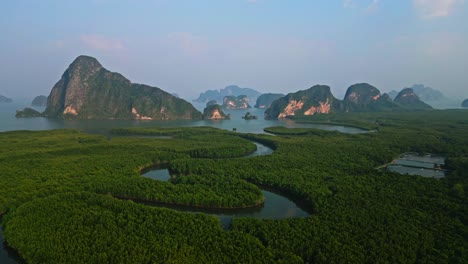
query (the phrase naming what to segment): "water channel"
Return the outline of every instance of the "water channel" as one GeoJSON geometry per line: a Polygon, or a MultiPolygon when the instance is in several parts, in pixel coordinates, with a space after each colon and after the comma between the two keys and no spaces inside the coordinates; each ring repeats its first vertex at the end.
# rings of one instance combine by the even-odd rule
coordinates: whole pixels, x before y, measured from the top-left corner
{"type": "MultiPolygon", "coordinates": [[[[357,128],[334,125],[308,124],[300,124],[288,119],[284,120],[266,120],[262,118],[264,109],[248,109],[251,113],[260,117],[258,120],[246,120],[241,118],[247,111],[237,110],[227,110],[226,113],[231,114],[231,120],[193,120],[159,121],[124,120],[67,120],[40,118],[15,118],[15,111],[29,106],[30,101],[26,100],[18,103],[4,104],[0,104],[0,132],[18,130],[38,130],[61,129],[78,129],[89,133],[108,134],[109,129],[121,127],[185,127],[210,126],[222,129],[231,130],[235,128],[237,132],[244,133],[264,133],[263,129],[267,127],[276,126],[282,126],[290,128],[314,128],[326,130],[334,130],[344,133],[352,134],[367,133],[368,131],[357,128]]],[[[285,197],[267,190],[262,190],[265,197],[265,203],[262,207],[234,210],[214,210],[206,209],[205,213],[213,214],[219,217],[224,227],[228,226],[233,217],[253,217],[269,219],[275,219],[299,217],[305,217],[309,214],[298,207],[296,204],[285,197]]],[[[3,238],[3,232],[0,227],[0,264],[20,263],[24,263],[15,251],[6,247],[3,238]]],[[[272,149],[257,143],[257,151],[251,154],[246,156],[246,158],[262,155],[271,155],[272,149]]],[[[155,180],[162,180],[167,181],[170,176],[168,172],[161,171],[157,171],[148,172],[148,178],[150,174],[168,174],[162,178],[155,180]]],[[[175,210],[190,212],[203,212],[203,209],[185,208],[178,206],[175,210]]],[[[44,108],[35,108],[39,111],[44,111],[44,108]]]]}
{"type": "MultiPolygon", "coordinates": [[[[210,214],[217,216],[219,218],[224,229],[228,228],[233,218],[240,217],[249,217],[265,219],[277,219],[308,217],[309,213],[302,209],[291,200],[281,195],[270,190],[262,189],[262,193],[265,197],[265,201],[263,205],[258,207],[237,209],[223,209],[203,208],[187,206],[160,204],[156,204],[159,206],[174,209],[183,212],[189,212],[193,213],[198,212],[210,214]]],[[[156,180],[163,181],[169,181],[171,177],[166,165],[152,167],[150,170],[145,170],[142,176],[156,180]]],[[[256,151],[244,157],[247,158],[272,154],[273,150],[265,145],[255,142],[254,143],[257,147],[256,151]]]]}

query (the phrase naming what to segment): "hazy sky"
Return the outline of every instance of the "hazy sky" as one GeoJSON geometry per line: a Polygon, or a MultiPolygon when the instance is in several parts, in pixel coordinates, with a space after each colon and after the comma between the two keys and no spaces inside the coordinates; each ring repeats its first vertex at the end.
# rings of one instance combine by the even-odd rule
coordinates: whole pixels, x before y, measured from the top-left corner
{"type": "Polygon", "coordinates": [[[187,99],[195,99],[199,93],[208,89],[219,89],[231,84],[254,88],[262,92],[279,92],[286,93],[306,89],[316,84],[329,84],[335,96],[342,98],[347,87],[358,82],[368,82],[384,92],[419,83],[438,89],[450,96],[468,97],[468,0],[203,0],[82,0],[78,1],[56,0],[2,0],[0,7],[0,93],[10,97],[31,97],[41,94],[47,95],[71,62],[80,54],[94,56],[108,69],[122,74],[133,82],[149,84],[170,92],[175,92],[187,99]]]}

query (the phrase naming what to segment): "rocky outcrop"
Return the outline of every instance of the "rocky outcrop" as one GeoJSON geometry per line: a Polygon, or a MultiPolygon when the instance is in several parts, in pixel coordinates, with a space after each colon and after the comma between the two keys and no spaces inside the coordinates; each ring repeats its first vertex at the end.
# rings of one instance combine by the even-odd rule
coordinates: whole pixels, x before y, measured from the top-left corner
{"type": "Polygon", "coordinates": [[[238,96],[225,96],[223,99],[223,106],[222,104],[223,109],[233,110],[246,109],[251,108],[249,104],[249,98],[245,95],[242,95],[238,96]]]}
{"type": "Polygon", "coordinates": [[[32,106],[43,107],[47,106],[47,96],[41,95],[36,97],[35,97],[32,102],[31,104],[32,106]]]}
{"type": "Polygon", "coordinates": [[[14,101],[10,98],[6,97],[2,95],[0,95],[0,103],[10,103],[14,101]]]}
{"type": "Polygon", "coordinates": [[[373,86],[366,83],[360,83],[362,84],[357,84],[350,86],[347,90],[344,100],[345,101],[354,103],[358,105],[366,105],[370,103],[379,99],[381,95],[379,90],[373,86]]]}
{"type": "Polygon", "coordinates": [[[258,119],[258,116],[254,115],[253,116],[250,112],[246,112],[246,113],[242,118],[246,120],[249,120],[258,119]]]}
{"type": "Polygon", "coordinates": [[[272,103],[276,100],[284,96],[283,94],[267,93],[268,94],[263,94],[259,97],[258,98],[254,107],[256,108],[265,109],[271,106],[272,103]]]}
{"type": "Polygon", "coordinates": [[[206,107],[203,112],[203,119],[206,120],[215,120],[230,119],[230,116],[225,114],[222,110],[221,106],[217,104],[213,104],[206,107]]]}
{"type": "Polygon", "coordinates": [[[468,108],[468,99],[466,99],[462,102],[461,106],[464,108],[468,108]]]}
{"type": "Polygon", "coordinates": [[[86,56],[79,56],[69,67],[52,89],[47,102],[47,107],[44,114],[48,117],[88,119],[130,119],[153,120],[192,119],[201,119],[202,115],[189,103],[158,88],[140,84],[134,84],[120,74],[108,71],[94,58],[86,56]]]}
{"type": "Polygon", "coordinates": [[[413,90],[413,89],[409,88],[405,88],[397,95],[393,102],[397,104],[404,109],[413,110],[424,110],[431,109],[433,108],[429,105],[420,100],[419,98],[413,90]]]}
{"type": "Polygon", "coordinates": [[[21,118],[38,117],[43,117],[43,113],[41,113],[31,108],[25,108],[22,110],[17,110],[16,113],[15,117],[17,118],[21,118]]]}
{"type": "Polygon", "coordinates": [[[305,90],[289,94],[274,101],[271,106],[265,112],[265,118],[270,119],[284,118],[296,116],[309,116],[319,114],[325,114],[345,112],[358,112],[399,111],[424,110],[432,109],[430,106],[419,100],[411,89],[402,91],[393,102],[388,94],[381,94],[379,90],[375,87],[365,83],[351,85],[347,90],[345,97],[343,101],[335,98],[330,91],[330,87],[323,85],[317,85],[305,90]]]}
{"type": "Polygon", "coordinates": [[[271,106],[265,112],[265,118],[271,119],[291,117],[289,116],[306,115],[325,114],[342,111],[344,110],[344,104],[333,96],[329,86],[321,85],[317,85],[305,90],[299,91],[295,93],[291,93],[274,101],[271,106]]]}
{"type": "Polygon", "coordinates": [[[222,102],[225,96],[234,96],[245,95],[253,101],[256,101],[257,99],[261,94],[261,93],[253,89],[249,88],[240,88],[239,86],[235,85],[231,85],[219,90],[209,90],[205,92],[200,94],[198,98],[194,100],[194,102],[203,103],[205,103],[212,100],[216,100],[218,102],[222,102]]]}
{"type": "Polygon", "coordinates": [[[355,84],[349,87],[345,95],[344,102],[346,106],[347,111],[383,111],[392,110],[398,107],[394,104],[393,104],[388,94],[381,94],[379,89],[369,84],[365,83],[361,83],[359,84],[355,84]]]}

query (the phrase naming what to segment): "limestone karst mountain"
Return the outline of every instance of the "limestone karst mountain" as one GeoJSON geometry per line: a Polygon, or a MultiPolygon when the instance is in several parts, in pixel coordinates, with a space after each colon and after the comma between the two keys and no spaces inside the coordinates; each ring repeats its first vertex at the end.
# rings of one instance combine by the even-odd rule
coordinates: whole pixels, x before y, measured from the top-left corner
{"type": "Polygon", "coordinates": [[[108,71],[94,58],[87,56],[79,56],[68,68],[53,88],[48,98],[47,105],[44,115],[48,117],[85,119],[132,119],[155,120],[192,119],[202,119],[202,114],[186,101],[176,97],[158,88],[142,84],[132,83],[121,74],[108,71]]]}

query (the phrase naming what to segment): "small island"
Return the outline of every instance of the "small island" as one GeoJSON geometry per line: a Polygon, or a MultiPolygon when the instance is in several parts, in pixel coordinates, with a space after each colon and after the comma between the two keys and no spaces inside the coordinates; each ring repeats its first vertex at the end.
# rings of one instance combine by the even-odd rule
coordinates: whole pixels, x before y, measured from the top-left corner
{"type": "Polygon", "coordinates": [[[254,115],[253,115],[249,112],[247,112],[242,118],[246,120],[258,119],[258,116],[254,115]]]}
{"type": "Polygon", "coordinates": [[[230,119],[230,115],[228,114],[226,115],[222,110],[221,106],[217,104],[210,104],[212,105],[207,105],[203,112],[203,119],[206,120],[217,120],[230,119]]]}
{"type": "Polygon", "coordinates": [[[22,110],[17,110],[15,116],[17,118],[21,118],[38,117],[44,117],[44,114],[37,111],[31,108],[25,108],[22,110]]]}

